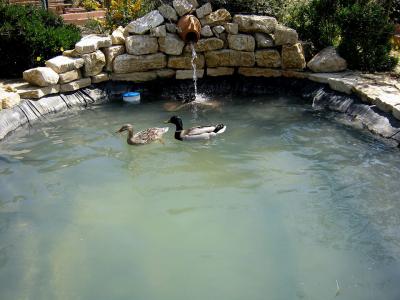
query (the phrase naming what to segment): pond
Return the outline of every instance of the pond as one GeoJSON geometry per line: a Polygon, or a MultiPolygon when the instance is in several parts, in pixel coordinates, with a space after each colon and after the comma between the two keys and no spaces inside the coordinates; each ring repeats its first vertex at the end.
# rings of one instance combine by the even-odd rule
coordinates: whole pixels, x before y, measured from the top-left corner
{"type": "Polygon", "coordinates": [[[35,125],[33,129],[23,130],[0,144],[0,293],[2,299],[134,299],[138,300],[271,299],[375,299],[400,300],[400,158],[399,151],[377,140],[366,132],[352,129],[337,121],[334,114],[314,111],[310,105],[294,97],[263,97],[223,99],[224,103],[218,110],[179,111],[185,126],[223,122],[228,126],[226,132],[216,139],[206,142],[181,142],[173,139],[174,127],[170,128],[164,144],[159,143],[138,147],[126,145],[126,137],[113,134],[124,123],[135,123],[137,130],[160,125],[173,114],[165,111],[161,100],[134,106],[117,103],[97,107],[35,125]]]}

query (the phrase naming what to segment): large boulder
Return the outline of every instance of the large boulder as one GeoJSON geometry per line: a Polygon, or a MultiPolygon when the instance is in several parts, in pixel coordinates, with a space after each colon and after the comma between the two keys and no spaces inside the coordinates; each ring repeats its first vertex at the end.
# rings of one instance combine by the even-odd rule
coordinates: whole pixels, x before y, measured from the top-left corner
{"type": "Polygon", "coordinates": [[[257,48],[269,48],[274,47],[274,41],[271,35],[263,33],[255,33],[255,39],[257,44],[257,48]]]}
{"type": "Polygon", "coordinates": [[[135,55],[141,55],[157,53],[158,51],[158,42],[157,38],[146,35],[134,35],[127,37],[125,42],[126,48],[127,53],[135,55]]]}
{"type": "Polygon", "coordinates": [[[184,0],[174,0],[173,2],[173,6],[179,16],[182,16],[191,12],[195,9],[195,8],[191,2],[184,0]]]}
{"type": "Polygon", "coordinates": [[[102,72],[103,67],[105,66],[106,62],[105,56],[103,52],[99,50],[95,52],[87,54],[83,54],[82,57],[83,58],[85,63],[84,67],[84,71],[85,77],[93,76],[98,74],[102,72]]]}
{"type": "Polygon", "coordinates": [[[347,69],[347,64],[346,60],[339,56],[339,55],[334,47],[327,47],[321,51],[309,61],[307,65],[309,69],[310,69],[314,72],[338,72],[343,71],[347,69]]]}
{"type": "Polygon", "coordinates": [[[212,26],[223,25],[228,22],[232,19],[231,14],[225,9],[220,9],[207,15],[204,18],[200,19],[202,26],[208,25],[212,26]]]}
{"type": "MultiPolygon", "coordinates": [[[[192,57],[190,54],[186,54],[182,56],[170,56],[168,60],[168,68],[175,69],[192,69],[192,57]]],[[[197,58],[194,61],[195,64],[197,69],[201,69],[204,68],[205,61],[204,57],[205,56],[201,54],[197,54],[197,58]]]]}
{"type": "Polygon", "coordinates": [[[125,28],[125,32],[133,34],[144,34],[148,32],[151,28],[154,28],[160,25],[164,22],[164,18],[160,13],[158,10],[154,10],[140,18],[135,20],[128,24],[125,28]]]}
{"type": "Polygon", "coordinates": [[[196,10],[196,14],[199,19],[201,19],[210,14],[211,12],[212,14],[212,7],[210,3],[207,3],[197,9],[196,10]]]}
{"type": "Polygon", "coordinates": [[[216,50],[221,49],[224,47],[224,43],[223,40],[216,38],[210,38],[206,39],[200,39],[195,46],[195,50],[198,52],[203,52],[216,50]]]}
{"type": "Polygon", "coordinates": [[[23,74],[23,79],[29,83],[33,85],[40,86],[42,87],[57,84],[59,79],[59,75],[53,69],[46,67],[36,67],[38,68],[34,68],[24,71],[23,74]]]}
{"type": "Polygon", "coordinates": [[[278,51],[274,49],[270,49],[266,50],[259,50],[255,52],[256,62],[257,66],[271,68],[277,68],[281,67],[281,57],[279,51],[278,51]]]}
{"type": "Polygon", "coordinates": [[[276,27],[278,23],[276,19],[272,17],[265,16],[247,15],[234,15],[233,22],[238,24],[239,30],[241,32],[251,33],[256,32],[261,32],[270,34],[274,32],[276,27]]]}
{"type": "Polygon", "coordinates": [[[228,40],[229,48],[232,49],[240,51],[248,51],[253,52],[255,48],[255,41],[254,37],[250,35],[242,34],[233,35],[229,34],[228,36],[228,40]]]}
{"type": "Polygon", "coordinates": [[[125,43],[124,28],[121,26],[118,27],[118,28],[113,31],[111,35],[112,45],[124,45],[125,43]]]}
{"type": "Polygon", "coordinates": [[[179,37],[179,36],[175,34],[167,33],[166,37],[162,37],[158,39],[159,47],[160,51],[165,53],[169,55],[181,55],[185,44],[179,37]]]}
{"type": "Polygon", "coordinates": [[[178,20],[178,16],[175,10],[172,6],[165,4],[164,4],[159,7],[158,8],[159,11],[164,18],[170,21],[176,22],[178,20]]]}
{"type": "Polygon", "coordinates": [[[84,37],[75,45],[75,49],[78,53],[83,54],[90,53],[96,51],[101,48],[106,47],[108,47],[112,45],[112,38],[109,36],[87,35],[89,36],[84,37]]]}
{"type": "Polygon", "coordinates": [[[282,68],[285,69],[296,69],[301,70],[305,68],[306,64],[302,47],[303,46],[299,43],[292,45],[283,45],[282,48],[282,68]]]}
{"type": "Polygon", "coordinates": [[[282,25],[278,25],[275,30],[274,36],[275,44],[276,45],[278,46],[286,44],[296,44],[298,41],[298,35],[296,31],[296,30],[287,27],[282,25]]]}
{"type": "Polygon", "coordinates": [[[60,56],[55,57],[45,62],[46,66],[52,69],[57,73],[64,73],[72,70],[81,68],[84,64],[84,60],[81,58],[76,58],[68,57],[60,55],[60,56]]]}
{"type": "Polygon", "coordinates": [[[166,67],[167,63],[166,55],[160,53],[156,53],[158,54],[142,55],[140,56],[125,54],[117,56],[114,60],[114,64],[113,69],[115,73],[128,73],[145,71],[155,69],[162,69],[166,67]]]}
{"type": "Polygon", "coordinates": [[[205,53],[206,63],[207,67],[227,67],[244,66],[249,67],[254,66],[255,62],[255,57],[254,52],[236,51],[238,50],[222,49],[224,50],[210,51],[205,53]]]}
{"type": "Polygon", "coordinates": [[[114,60],[117,56],[125,53],[125,46],[121,45],[117,45],[119,46],[114,46],[106,48],[103,49],[103,53],[105,54],[106,62],[105,70],[110,72],[114,70],[112,69],[114,60]]]}

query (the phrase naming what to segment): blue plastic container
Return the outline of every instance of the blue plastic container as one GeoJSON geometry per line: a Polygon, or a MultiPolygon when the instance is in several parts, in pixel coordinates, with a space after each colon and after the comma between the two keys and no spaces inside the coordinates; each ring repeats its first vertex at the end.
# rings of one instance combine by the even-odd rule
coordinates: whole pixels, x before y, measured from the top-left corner
{"type": "Polygon", "coordinates": [[[140,93],[138,92],[127,92],[123,94],[123,100],[126,102],[136,104],[140,103],[141,98],[140,97],[140,93]]]}

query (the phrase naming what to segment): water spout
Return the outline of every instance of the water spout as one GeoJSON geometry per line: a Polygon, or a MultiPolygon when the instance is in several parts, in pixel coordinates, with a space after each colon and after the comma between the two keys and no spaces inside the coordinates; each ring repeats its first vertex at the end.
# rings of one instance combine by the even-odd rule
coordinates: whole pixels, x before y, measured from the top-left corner
{"type": "Polygon", "coordinates": [[[177,24],[178,32],[179,35],[182,40],[186,43],[196,43],[200,38],[201,26],[200,22],[195,16],[191,15],[187,15],[180,18],[180,19],[177,24]]]}

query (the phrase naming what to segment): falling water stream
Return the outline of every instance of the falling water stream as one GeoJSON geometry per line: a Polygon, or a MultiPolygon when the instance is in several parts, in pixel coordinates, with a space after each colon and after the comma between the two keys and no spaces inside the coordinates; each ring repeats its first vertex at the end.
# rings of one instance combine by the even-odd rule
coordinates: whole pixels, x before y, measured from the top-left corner
{"type": "Polygon", "coordinates": [[[189,44],[191,45],[192,54],[192,58],[191,62],[193,71],[193,78],[195,93],[195,101],[197,98],[197,76],[196,63],[195,61],[197,57],[197,54],[195,50],[195,46],[194,43],[189,44]]]}

